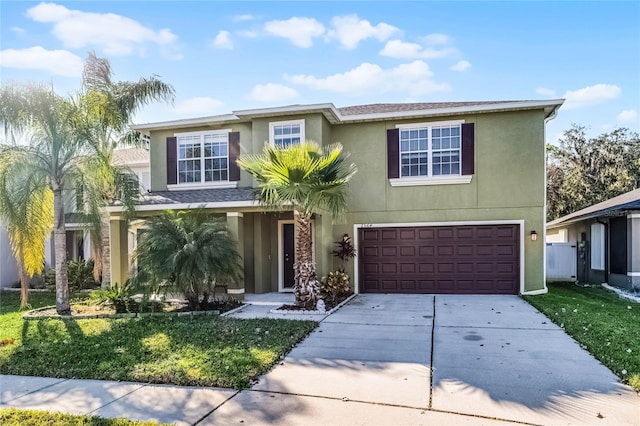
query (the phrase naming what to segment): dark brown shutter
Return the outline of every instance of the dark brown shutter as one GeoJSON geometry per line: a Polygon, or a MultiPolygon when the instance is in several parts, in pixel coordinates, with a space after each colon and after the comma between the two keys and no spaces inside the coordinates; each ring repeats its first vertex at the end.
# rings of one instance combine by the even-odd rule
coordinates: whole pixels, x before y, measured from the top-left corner
{"type": "Polygon", "coordinates": [[[167,161],[166,165],[167,169],[167,184],[177,184],[177,137],[167,137],[166,142],[167,153],[166,154],[167,161]]]}
{"type": "Polygon", "coordinates": [[[387,149],[388,171],[388,179],[396,178],[400,178],[399,155],[399,129],[387,129],[387,149]]]}
{"type": "Polygon", "coordinates": [[[240,154],[240,132],[230,132],[229,135],[229,181],[240,181],[240,169],[236,161],[240,154]]]}
{"type": "Polygon", "coordinates": [[[474,166],[474,123],[466,123],[462,125],[462,175],[471,175],[475,173],[474,166]]]}

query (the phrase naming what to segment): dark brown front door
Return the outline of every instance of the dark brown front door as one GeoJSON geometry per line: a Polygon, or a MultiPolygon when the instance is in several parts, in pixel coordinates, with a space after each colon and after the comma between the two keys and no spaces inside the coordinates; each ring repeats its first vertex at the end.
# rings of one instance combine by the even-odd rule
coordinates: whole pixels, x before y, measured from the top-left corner
{"type": "Polygon", "coordinates": [[[364,293],[427,293],[450,294],[518,294],[520,280],[519,225],[471,225],[463,226],[364,228],[359,230],[359,290],[364,293]]]}
{"type": "Polygon", "coordinates": [[[282,223],[282,245],[283,251],[281,260],[282,264],[282,269],[283,289],[292,289],[294,285],[294,274],[295,244],[294,238],[295,232],[294,224],[290,223],[282,223]]]}

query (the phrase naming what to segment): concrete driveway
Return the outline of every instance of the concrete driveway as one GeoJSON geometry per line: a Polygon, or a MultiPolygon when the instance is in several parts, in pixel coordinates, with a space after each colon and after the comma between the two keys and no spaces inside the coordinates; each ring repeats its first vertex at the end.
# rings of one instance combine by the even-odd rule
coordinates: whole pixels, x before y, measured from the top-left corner
{"type": "Polygon", "coordinates": [[[619,384],[616,377],[543,315],[516,296],[360,295],[321,323],[318,329],[292,351],[284,361],[261,379],[252,389],[241,392],[213,411],[201,424],[500,424],[515,422],[534,424],[640,424],[640,398],[631,388],[619,384]]]}

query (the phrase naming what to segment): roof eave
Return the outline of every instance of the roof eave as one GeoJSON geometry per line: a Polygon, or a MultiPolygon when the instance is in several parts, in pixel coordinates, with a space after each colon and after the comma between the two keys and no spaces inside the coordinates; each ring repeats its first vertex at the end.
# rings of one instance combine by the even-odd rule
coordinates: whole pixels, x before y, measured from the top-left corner
{"type": "Polygon", "coordinates": [[[341,116],[341,122],[353,122],[374,121],[388,119],[407,119],[419,117],[429,117],[455,115],[470,113],[483,113],[507,111],[520,110],[545,109],[545,118],[553,116],[559,107],[564,103],[564,99],[554,99],[556,100],[540,101],[508,102],[484,105],[474,105],[421,110],[368,114],[364,114],[341,116]]]}

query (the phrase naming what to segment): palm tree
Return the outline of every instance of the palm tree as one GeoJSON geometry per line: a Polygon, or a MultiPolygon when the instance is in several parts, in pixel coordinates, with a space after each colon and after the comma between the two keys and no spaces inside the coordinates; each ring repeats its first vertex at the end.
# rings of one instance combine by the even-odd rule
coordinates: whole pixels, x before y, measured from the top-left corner
{"type": "Polygon", "coordinates": [[[105,285],[109,280],[109,220],[108,215],[102,207],[119,198],[125,206],[125,218],[134,211],[135,203],[139,194],[139,186],[133,175],[126,166],[112,165],[113,152],[117,147],[132,146],[140,147],[144,145],[144,141],[139,132],[130,130],[133,115],[146,105],[154,101],[172,102],[175,94],[173,87],[163,82],[155,74],[148,78],[140,78],[137,82],[121,81],[114,81],[111,66],[107,59],[97,57],[94,52],[90,52],[85,63],[83,73],[83,87],[82,104],[87,116],[91,118],[90,130],[87,135],[87,139],[102,158],[102,163],[110,166],[92,170],[93,174],[102,176],[102,179],[89,179],[89,182],[100,182],[102,186],[86,193],[100,196],[96,198],[86,197],[86,208],[93,226],[91,238],[94,256],[94,279],[99,280],[101,274],[105,285]]]}
{"type": "Polygon", "coordinates": [[[206,302],[216,283],[224,283],[237,282],[241,276],[240,257],[238,253],[236,243],[231,236],[224,221],[208,216],[203,209],[189,211],[168,211],[159,216],[148,219],[146,228],[142,234],[134,257],[137,261],[137,273],[133,280],[138,285],[148,285],[153,292],[168,284],[170,289],[181,292],[187,300],[191,310],[197,310],[201,301],[206,302]]]}
{"type": "Polygon", "coordinates": [[[315,308],[319,291],[312,249],[311,221],[313,213],[328,212],[335,216],[344,213],[346,208],[348,183],[357,170],[354,164],[349,164],[340,144],[329,145],[323,148],[313,141],[308,141],[282,148],[266,144],[263,153],[243,156],[238,160],[239,167],[256,177],[259,188],[255,195],[263,205],[277,209],[293,208],[296,232],[295,257],[294,266],[295,276],[294,291],[297,304],[309,309],[315,308]]]}
{"type": "MultiPolygon", "coordinates": [[[[80,181],[90,176],[89,171],[102,164],[84,137],[85,128],[78,104],[73,99],[61,97],[45,86],[39,85],[10,85],[0,88],[0,119],[10,140],[0,145],[0,180],[4,188],[0,193],[3,218],[18,236],[13,248],[18,247],[19,262],[25,267],[28,263],[25,251],[44,248],[44,234],[26,231],[35,226],[30,220],[38,215],[28,213],[29,209],[40,204],[50,209],[47,199],[48,192],[52,192],[53,212],[53,223],[56,279],[56,309],[60,315],[70,315],[66,258],[66,232],[64,218],[63,192],[75,188],[80,181]],[[26,212],[25,216],[6,214],[7,206],[18,212],[26,212]],[[9,192],[20,189],[20,196],[10,197],[9,192]],[[28,175],[28,182],[19,183],[28,175]],[[16,135],[21,135],[23,140],[16,139],[16,135]]],[[[42,228],[39,224],[35,229],[42,228]]]]}
{"type": "Polygon", "coordinates": [[[0,216],[7,224],[10,244],[18,265],[18,269],[21,286],[21,309],[25,308],[28,303],[29,278],[43,272],[45,261],[45,240],[51,234],[53,219],[53,192],[47,187],[39,184],[25,167],[20,167],[11,173],[4,173],[0,170],[0,216]]]}

